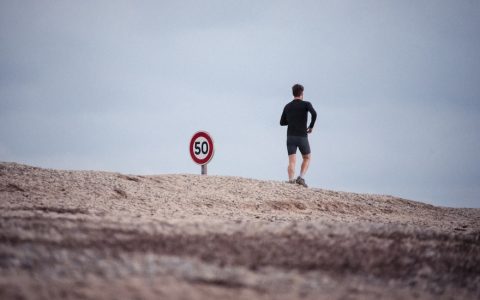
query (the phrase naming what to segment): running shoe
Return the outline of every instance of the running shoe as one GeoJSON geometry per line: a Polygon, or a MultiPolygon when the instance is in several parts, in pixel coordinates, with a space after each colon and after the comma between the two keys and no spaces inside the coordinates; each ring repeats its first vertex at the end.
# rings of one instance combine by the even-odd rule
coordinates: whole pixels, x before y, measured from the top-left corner
{"type": "Polygon", "coordinates": [[[308,186],[305,182],[305,181],[302,177],[298,176],[296,180],[296,183],[305,187],[306,189],[308,186]]]}

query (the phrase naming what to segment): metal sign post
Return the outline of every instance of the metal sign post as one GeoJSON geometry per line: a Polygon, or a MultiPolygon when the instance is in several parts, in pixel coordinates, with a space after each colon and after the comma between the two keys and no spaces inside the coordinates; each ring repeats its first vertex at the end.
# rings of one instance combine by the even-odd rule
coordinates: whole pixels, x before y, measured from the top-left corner
{"type": "Polygon", "coordinates": [[[204,131],[199,131],[194,134],[191,139],[190,142],[189,152],[193,161],[201,166],[201,175],[207,175],[207,166],[208,162],[212,159],[214,152],[214,145],[212,137],[208,133],[204,131]]]}

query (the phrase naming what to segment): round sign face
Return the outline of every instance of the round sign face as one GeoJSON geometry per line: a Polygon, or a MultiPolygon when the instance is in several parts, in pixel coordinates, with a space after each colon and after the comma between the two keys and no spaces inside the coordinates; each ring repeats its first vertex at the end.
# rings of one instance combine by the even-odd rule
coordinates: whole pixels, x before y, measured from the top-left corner
{"type": "Polygon", "coordinates": [[[214,152],[214,147],[213,140],[207,132],[203,131],[199,131],[194,134],[191,139],[190,144],[189,151],[190,149],[190,154],[194,162],[200,165],[204,165],[208,163],[212,159],[214,152]]]}

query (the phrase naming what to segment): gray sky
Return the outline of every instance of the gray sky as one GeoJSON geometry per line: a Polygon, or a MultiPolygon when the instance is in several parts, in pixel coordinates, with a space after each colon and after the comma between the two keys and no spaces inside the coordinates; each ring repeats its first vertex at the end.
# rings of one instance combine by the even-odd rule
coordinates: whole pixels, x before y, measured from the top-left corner
{"type": "Polygon", "coordinates": [[[287,163],[285,142],[286,128],[278,126],[283,105],[292,99],[291,86],[298,82],[305,86],[305,98],[317,109],[318,119],[310,140],[313,158],[306,180],[311,186],[345,191],[390,194],[438,205],[480,207],[480,1],[12,1],[0,0],[0,161],[12,161],[50,168],[104,170],[138,174],[199,173],[201,169],[189,158],[188,145],[191,134],[200,129],[210,131],[215,141],[216,153],[209,166],[209,174],[241,176],[260,179],[285,180],[287,163]]]}

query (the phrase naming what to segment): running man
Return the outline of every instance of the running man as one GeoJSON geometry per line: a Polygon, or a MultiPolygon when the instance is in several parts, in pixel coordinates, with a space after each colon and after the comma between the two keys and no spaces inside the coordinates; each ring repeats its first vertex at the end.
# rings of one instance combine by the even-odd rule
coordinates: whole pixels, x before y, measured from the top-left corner
{"type": "Polygon", "coordinates": [[[280,125],[284,126],[288,125],[287,134],[287,148],[289,159],[288,171],[289,183],[296,183],[308,188],[304,178],[310,162],[311,154],[308,138],[308,134],[312,133],[313,128],[316,120],[317,114],[309,101],[303,101],[303,95],[304,87],[299,84],[295,84],[292,88],[294,99],[285,106],[280,121],[280,125]],[[296,153],[298,147],[303,157],[300,174],[296,179],[294,179],[295,173],[296,153]],[[311,121],[307,129],[307,123],[308,111],[311,115],[311,121]]]}

